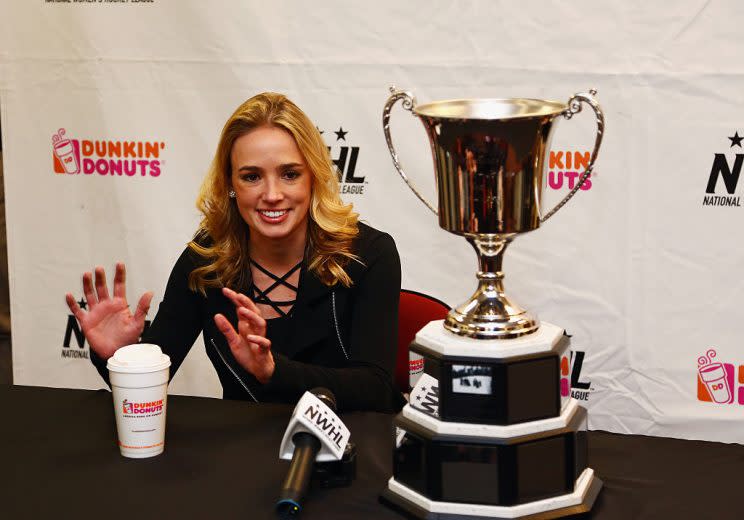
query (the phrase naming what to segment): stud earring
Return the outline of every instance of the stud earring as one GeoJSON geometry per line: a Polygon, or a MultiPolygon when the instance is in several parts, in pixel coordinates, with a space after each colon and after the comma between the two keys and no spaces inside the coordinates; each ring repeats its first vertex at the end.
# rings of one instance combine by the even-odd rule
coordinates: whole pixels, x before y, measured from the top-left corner
{"type": "Polygon", "coordinates": [[[234,190],[230,190],[228,193],[229,198],[235,198],[236,196],[236,192],[234,190]]]}

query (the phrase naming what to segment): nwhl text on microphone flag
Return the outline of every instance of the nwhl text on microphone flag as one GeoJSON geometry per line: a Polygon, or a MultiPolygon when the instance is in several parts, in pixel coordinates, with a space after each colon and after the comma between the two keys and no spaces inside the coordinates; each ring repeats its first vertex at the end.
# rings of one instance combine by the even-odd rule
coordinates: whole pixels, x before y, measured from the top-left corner
{"type": "Polygon", "coordinates": [[[307,432],[318,438],[321,443],[321,448],[316,460],[321,462],[341,459],[350,437],[350,432],[333,410],[329,407],[319,398],[310,392],[305,392],[293,411],[289,424],[285,432],[280,448],[280,459],[291,460],[294,449],[293,436],[299,432],[307,432]]]}

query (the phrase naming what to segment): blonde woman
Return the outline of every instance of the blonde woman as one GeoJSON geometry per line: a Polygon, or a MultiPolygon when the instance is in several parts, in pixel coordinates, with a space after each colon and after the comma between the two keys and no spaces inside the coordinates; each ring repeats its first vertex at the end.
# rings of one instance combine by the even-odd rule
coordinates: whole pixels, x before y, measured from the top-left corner
{"type": "MultiPolygon", "coordinates": [[[[399,409],[403,400],[391,383],[396,351],[400,264],[393,238],[358,221],[358,215],[340,199],[338,181],[328,150],[315,126],[299,108],[282,94],[262,93],[244,102],[225,123],[212,164],[200,190],[197,205],[204,216],[198,230],[173,268],[158,313],[140,341],[158,344],[172,360],[171,375],[175,373],[200,332],[203,336],[208,355],[219,376],[225,398],[273,402],[295,402],[304,391],[320,385],[334,391],[340,409],[390,411],[399,409]]],[[[126,301],[124,264],[116,265],[113,295],[109,294],[103,267],[83,275],[83,290],[90,310],[82,311],[71,294],[66,295],[67,304],[80,323],[91,347],[93,363],[107,382],[106,361],[119,347],[139,341],[153,293],[144,293],[132,315],[126,301]]]]}

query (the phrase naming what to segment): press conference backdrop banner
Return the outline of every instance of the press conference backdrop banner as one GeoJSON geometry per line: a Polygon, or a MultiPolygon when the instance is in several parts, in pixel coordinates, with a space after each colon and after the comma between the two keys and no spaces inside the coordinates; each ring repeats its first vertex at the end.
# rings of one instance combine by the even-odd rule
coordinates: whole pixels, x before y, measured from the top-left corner
{"type": "MultiPolygon", "coordinates": [[[[431,294],[455,306],[475,289],[476,256],[463,239],[446,233],[395,173],[381,129],[381,111],[391,84],[411,90],[420,102],[461,97],[534,97],[565,101],[576,92],[595,87],[608,120],[605,141],[591,180],[564,209],[537,231],[516,239],[505,256],[508,292],[543,320],[563,326],[573,338],[572,392],[590,411],[590,428],[619,432],[744,443],[744,291],[741,205],[744,121],[744,41],[740,36],[744,3],[680,1],[674,7],[646,2],[520,2],[382,1],[364,5],[348,2],[168,1],[4,1],[0,18],[0,89],[11,282],[14,383],[91,389],[105,386],[90,364],[88,346],[63,301],[68,290],[81,299],[81,273],[100,263],[111,273],[117,260],[128,267],[128,295],[132,306],[145,290],[154,290],[153,318],[172,266],[199,223],[194,201],[226,117],[245,99],[266,89],[286,93],[317,123],[341,172],[343,198],[353,203],[365,221],[395,237],[402,259],[404,287],[431,294]]],[[[593,144],[594,119],[588,111],[558,124],[547,162],[547,200],[554,204],[573,187],[593,144]]],[[[396,107],[391,130],[406,170],[428,199],[436,198],[432,162],[423,127],[410,113],[396,107]]],[[[220,396],[220,388],[200,338],[169,388],[173,393],[220,396]]]]}

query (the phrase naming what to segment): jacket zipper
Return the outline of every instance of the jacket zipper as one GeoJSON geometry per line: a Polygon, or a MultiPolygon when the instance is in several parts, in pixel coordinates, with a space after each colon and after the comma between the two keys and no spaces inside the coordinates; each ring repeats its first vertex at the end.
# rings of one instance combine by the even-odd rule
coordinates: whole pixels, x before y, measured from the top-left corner
{"type": "Polygon", "coordinates": [[[340,332],[337,316],[336,308],[335,291],[331,291],[332,303],[332,309],[335,327],[336,332],[339,344],[347,361],[350,359],[345,348],[343,344],[340,332]]]}
{"type": "Polygon", "coordinates": [[[228,369],[238,381],[241,385],[255,402],[257,403],[259,402],[254,395],[250,390],[247,385],[239,376],[228,363],[227,361],[215,343],[213,338],[210,338],[210,342],[218,354],[220,358],[228,369]]]}

